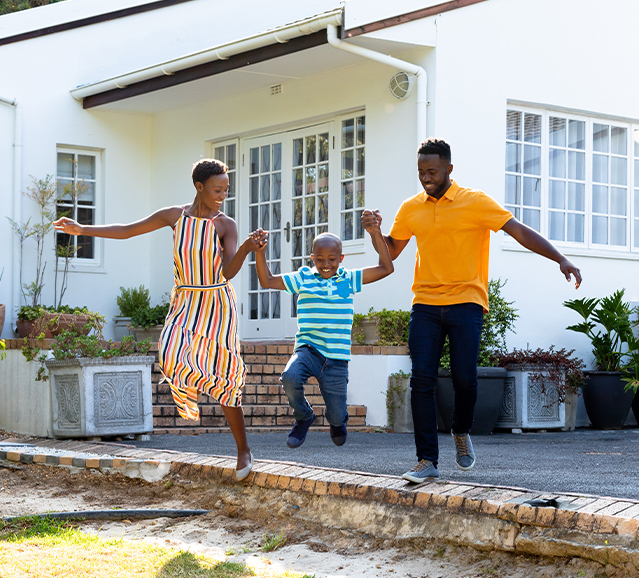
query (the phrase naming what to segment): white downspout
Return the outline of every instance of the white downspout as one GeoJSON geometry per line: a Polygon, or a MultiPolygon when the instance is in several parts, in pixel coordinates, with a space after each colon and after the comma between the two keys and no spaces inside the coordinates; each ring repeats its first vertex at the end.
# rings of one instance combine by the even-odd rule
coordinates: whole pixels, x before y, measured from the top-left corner
{"type": "Polygon", "coordinates": [[[329,23],[327,30],[327,38],[330,45],[338,49],[350,52],[359,56],[370,59],[408,73],[412,74],[416,77],[417,91],[417,111],[416,115],[417,133],[417,146],[426,139],[427,131],[426,120],[427,116],[427,75],[425,69],[417,65],[359,46],[344,42],[338,38],[337,27],[329,23]]]}
{"type": "MultiPolygon", "coordinates": [[[[21,223],[21,194],[22,184],[21,180],[22,172],[22,156],[23,152],[22,133],[22,107],[15,98],[11,99],[0,96],[0,102],[13,107],[15,116],[13,146],[14,150],[13,161],[13,173],[12,217],[15,223],[21,223]]],[[[17,237],[14,233],[12,237],[12,276],[11,299],[11,307],[7,307],[6,314],[12,328],[15,326],[15,308],[20,304],[20,258],[17,237]]]]}

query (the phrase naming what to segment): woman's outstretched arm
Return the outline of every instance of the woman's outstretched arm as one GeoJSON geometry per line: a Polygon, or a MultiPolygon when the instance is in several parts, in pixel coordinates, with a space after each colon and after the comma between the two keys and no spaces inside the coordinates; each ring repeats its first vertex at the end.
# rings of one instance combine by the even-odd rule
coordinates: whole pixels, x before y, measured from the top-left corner
{"type": "Polygon", "coordinates": [[[90,225],[83,225],[73,220],[66,217],[62,217],[54,222],[54,228],[57,230],[67,234],[117,239],[126,239],[153,231],[166,226],[172,227],[179,217],[182,211],[182,207],[168,207],[159,210],[147,217],[128,224],[90,225]]]}

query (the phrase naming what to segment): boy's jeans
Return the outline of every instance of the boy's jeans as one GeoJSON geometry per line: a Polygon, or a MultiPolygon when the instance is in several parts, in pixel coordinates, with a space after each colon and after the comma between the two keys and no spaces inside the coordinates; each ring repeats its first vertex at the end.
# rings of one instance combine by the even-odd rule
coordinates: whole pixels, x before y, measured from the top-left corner
{"type": "Polygon", "coordinates": [[[413,304],[409,326],[409,349],[412,362],[411,384],[411,402],[417,458],[431,461],[436,467],[438,463],[438,441],[434,389],[436,385],[441,352],[447,334],[449,338],[451,372],[455,395],[452,431],[457,434],[470,433],[477,395],[477,363],[483,316],[483,308],[474,302],[447,306],[413,304]]]}
{"type": "Polygon", "coordinates": [[[317,379],[326,407],[325,416],[330,425],[340,426],[348,421],[347,404],[348,361],[327,358],[311,345],[303,345],[296,349],[289,361],[280,379],[290,405],[293,409],[294,416],[297,421],[303,421],[311,418],[313,410],[306,399],[304,393],[304,387],[309,377],[313,376],[317,379]]]}

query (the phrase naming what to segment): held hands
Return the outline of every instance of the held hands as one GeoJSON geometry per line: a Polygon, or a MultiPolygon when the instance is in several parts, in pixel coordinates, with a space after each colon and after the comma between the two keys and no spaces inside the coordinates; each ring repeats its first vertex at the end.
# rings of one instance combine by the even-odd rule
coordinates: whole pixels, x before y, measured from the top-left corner
{"type": "Polygon", "coordinates": [[[82,226],[75,221],[66,217],[61,217],[61,218],[53,222],[54,228],[56,230],[62,231],[64,233],[77,236],[82,234],[82,226]]]}
{"type": "Polygon", "coordinates": [[[373,211],[366,209],[362,212],[361,221],[362,225],[367,232],[372,235],[375,233],[380,232],[381,234],[381,225],[382,219],[379,209],[373,211]]]}
{"type": "Polygon", "coordinates": [[[257,252],[264,252],[268,242],[268,232],[260,228],[250,233],[246,241],[250,243],[250,250],[257,252]]]}

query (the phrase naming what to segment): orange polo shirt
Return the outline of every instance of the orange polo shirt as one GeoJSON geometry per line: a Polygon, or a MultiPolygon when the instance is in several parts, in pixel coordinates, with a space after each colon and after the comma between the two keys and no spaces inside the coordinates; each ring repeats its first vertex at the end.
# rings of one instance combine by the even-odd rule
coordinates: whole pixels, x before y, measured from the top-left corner
{"type": "Polygon", "coordinates": [[[412,290],[414,294],[413,304],[448,305],[473,302],[488,310],[488,276],[490,231],[499,231],[513,216],[492,198],[482,191],[459,187],[455,181],[451,179],[451,186],[439,201],[424,191],[404,201],[397,213],[389,235],[396,240],[409,240],[412,236],[416,237],[417,247],[416,262],[412,290]]]}

